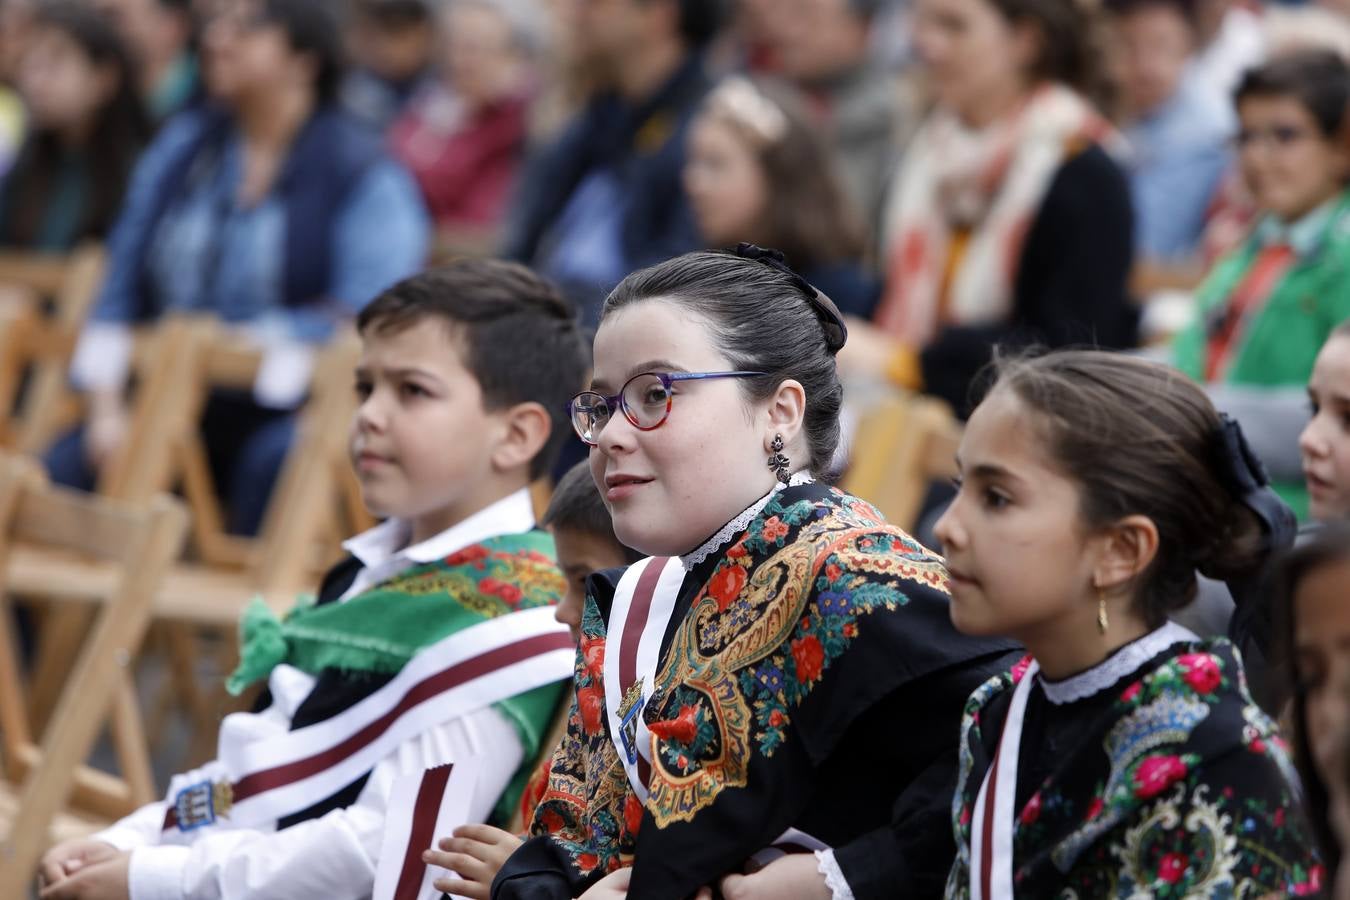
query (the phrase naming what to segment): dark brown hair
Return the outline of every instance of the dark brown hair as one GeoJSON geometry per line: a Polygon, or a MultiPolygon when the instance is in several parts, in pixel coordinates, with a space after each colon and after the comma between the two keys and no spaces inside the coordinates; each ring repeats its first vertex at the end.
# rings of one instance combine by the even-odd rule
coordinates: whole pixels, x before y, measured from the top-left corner
{"type": "Polygon", "coordinates": [[[1222,580],[1258,570],[1266,558],[1260,522],[1230,487],[1221,418],[1203,390],[1179,371],[1162,364],[1107,351],[1071,350],[1038,355],[997,356],[993,365],[996,378],[992,390],[1008,390],[1032,413],[1053,463],[1080,486],[1081,518],[1089,530],[1102,528],[1130,515],[1148,516],[1159,532],[1159,546],[1154,560],[1137,578],[1134,600],[1136,608],[1153,627],[1196,596],[1196,571],[1222,580]]]}
{"type": "Polygon", "coordinates": [[[541,521],[542,525],[555,531],[566,531],[591,536],[607,542],[615,552],[631,563],[641,560],[645,555],[622,544],[614,534],[611,515],[602,498],[591,473],[588,461],[583,460],[567,471],[557,484],[541,521]]]}
{"type": "Polygon", "coordinates": [[[986,0],[1013,24],[1032,24],[1040,34],[1040,48],[1030,74],[1034,80],[1054,81],[1085,91],[1093,91],[1098,87],[1093,40],[1097,24],[1086,3],[1075,0],[986,0]]]}
{"type": "Polygon", "coordinates": [[[1314,537],[1292,551],[1282,560],[1278,570],[1277,615],[1278,631],[1277,658],[1285,672],[1285,681],[1290,693],[1292,720],[1291,740],[1294,760],[1300,774],[1304,790],[1304,803],[1308,818],[1318,839],[1323,858],[1332,874],[1336,871],[1341,857],[1340,847],[1330,823],[1330,800],[1328,786],[1324,784],[1313,763],[1313,753],[1307,733],[1307,687],[1296,673],[1294,662],[1294,645],[1297,620],[1294,599],[1299,585],[1313,570],[1350,559],[1350,524],[1338,522],[1319,527],[1314,537]]]}
{"type": "Polygon", "coordinates": [[[783,113],[783,133],[772,137],[761,135],[731,111],[709,103],[702,114],[732,127],[750,147],[763,172],[769,195],[754,234],[745,239],[782,251],[790,263],[802,271],[824,264],[860,261],[864,251],[863,227],[845,192],[835,162],[818,129],[813,127],[802,106],[800,96],[786,85],[755,83],[754,87],[783,113]]]}
{"type": "Polygon", "coordinates": [[[1234,103],[1239,106],[1249,98],[1290,98],[1303,106],[1315,121],[1324,139],[1333,140],[1340,136],[1346,121],[1347,107],[1350,103],[1350,65],[1334,50],[1306,49],[1281,56],[1261,66],[1248,70],[1234,92],[1234,103]]]}
{"type": "Polygon", "coordinates": [[[552,428],[548,442],[531,464],[531,477],[536,478],[547,472],[572,427],[565,411],[567,401],[582,388],[590,357],[573,308],[554,285],[520,264],[496,260],[469,259],[423,272],[394,285],[365,307],[356,320],[360,335],[397,333],[435,318],[453,327],[462,352],[462,362],[479,384],[486,409],[500,409],[530,401],[541,403],[550,414],[552,428]]]}

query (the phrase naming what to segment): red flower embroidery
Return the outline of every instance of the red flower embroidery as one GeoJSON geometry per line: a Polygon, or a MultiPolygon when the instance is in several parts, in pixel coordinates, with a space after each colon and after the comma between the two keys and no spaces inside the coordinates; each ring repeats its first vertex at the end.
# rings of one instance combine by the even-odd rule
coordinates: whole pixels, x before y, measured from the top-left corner
{"type": "Polygon", "coordinates": [[[456,566],[485,559],[490,555],[490,550],[480,545],[473,545],[451,554],[444,560],[448,566],[456,566]]]}
{"type": "Polygon", "coordinates": [[[1188,858],[1180,853],[1173,852],[1165,855],[1160,862],[1158,872],[1159,879],[1169,884],[1175,884],[1184,876],[1188,863],[1188,858]]]}
{"type": "Polygon", "coordinates": [[[1100,796],[1094,797],[1087,810],[1086,817],[1089,820],[1095,819],[1102,811],[1104,807],[1104,801],[1100,796]]]}
{"type": "Polygon", "coordinates": [[[742,542],[738,542],[727,551],[727,557],[731,559],[738,559],[747,555],[747,551],[742,542]]]}
{"type": "Polygon", "coordinates": [[[1149,799],[1161,793],[1177,781],[1185,777],[1187,773],[1186,763],[1179,757],[1170,754],[1169,756],[1151,756],[1142,761],[1134,773],[1135,795],[1143,799],[1149,799]]]}
{"type": "Polygon", "coordinates": [[[858,629],[855,623],[850,622],[845,624],[843,628],[843,633],[845,637],[851,639],[856,637],[858,633],[858,629]]]}
{"type": "Polygon", "coordinates": [[[626,796],[624,807],[624,815],[625,827],[630,835],[636,836],[639,831],[643,814],[643,804],[631,793],[626,796]]]}
{"type": "Polygon", "coordinates": [[[775,709],[770,713],[768,721],[771,727],[778,727],[782,725],[785,719],[785,717],[781,710],[775,709]]]}
{"type": "Polygon", "coordinates": [[[1319,895],[1323,888],[1324,870],[1322,864],[1316,864],[1309,869],[1307,880],[1293,886],[1293,892],[1295,896],[1312,896],[1319,895]]]}
{"type": "Polygon", "coordinates": [[[969,804],[965,804],[962,808],[958,824],[961,826],[965,826],[969,824],[971,817],[971,809],[969,804]]]}
{"type": "Polygon", "coordinates": [[[790,529],[778,516],[774,516],[765,521],[762,532],[763,536],[766,541],[775,541],[787,535],[790,529]]]}
{"type": "Polygon", "coordinates": [[[1201,694],[1211,693],[1221,685],[1222,677],[1217,662],[1212,655],[1203,653],[1181,655],[1178,661],[1187,669],[1184,678],[1188,685],[1201,694]]]}
{"type": "Polygon", "coordinates": [[[591,638],[583,638],[581,642],[581,649],[585,675],[593,679],[599,677],[603,672],[605,645],[603,640],[591,638]]]}
{"type": "Polygon", "coordinates": [[[582,730],[589,735],[596,734],[600,731],[603,714],[604,701],[598,686],[586,686],[578,689],[578,704],[582,722],[582,730]]]}
{"type": "Polygon", "coordinates": [[[680,754],[677,758],[676,762],[679,769],[684,770],[688,769],[689,765],[687,756],[684,754],[680,754]]]}
{"type": "Polygon", "coordinates": [[[708,592],[717,601],[719,612],[725,611],[728,607],[739,595],[747,582],[747,573],[745,567],[738,565],[726,565],[719,569],[708,585],[708,592]]]}
{"type": "Polygon", "coordinates": [[[1274,823],[1276,827],[1283,827],[1285,820],[1285,812],[1283,807],[1279,807],[1276,811],[1273,818],[1274,823]]]}
{"type": "Polygon", "coordinates": [[[539,819],[541,824],[547,833],[551,834],[555,834],[559,832],[565,827],[565,823],[561,815],[555,810],[545,808],[539,814],[539,819]]]}
{"type": "Polygon", "coordinates": [[[1262,738],[1254,738],[1248,745],[1249,750],[1258,754],[1265,754],[1266,746],[1262,738]]]}
{"type": "Polygon", "coordinates": [[[1029,667],[1032,660],[1031,656],[1027,655],[1014,664],[1011,670],[1011,678],[1014,685],[1019,683],[1029,667]]]}
{"type": "Polygon", "coordinates": [[[583,873],[588,873],[596,868],[600,862],[597,854],[583,853],[578,855],[576,862],[578,869],[583,873]]]}
{"type": "Polygon", "coordinates": [[[1037,791],[1028,801],[1020,816],[1020,822],[1024,825],[1031,825],[1038,819],[1041,808],[1041,796],[1037,791]]]}
{"type": "Polygon", "coordinates": [[[481,591],[498,597],[508,604],[515,604],[521,599],[522,593],[518,587],[491,577],[486,577],[479,582],[479,587],[481,591]]]}
{"type": "Polygon", "coordinates": [[[802,683],[809,683],[815,681],[820,675],[824,660],[824,651],[818,639],[810,634],[791,643],[791,648],[796,668],[796,676],[798,681],[802,683]]]}
{"type": "Polygon", "coordinates": [[[826,567],[826,577],[831,582],[837,581],[842,576],[843,572],[839,565],[832,563],[826,567]]]}
{"type": "Polygon", "coordinates": [[[1120,697],[1121,701],[1126,702],[1132,702],[1140,693],[1142,689],[1142,682],[1136,681],[1124,690],[1120,697]]]}
{"type": "Polygon", "coordinates": [[[677,718],[650,723],[649,729],[651,733],[661,739],[672,740],[685,745],[692,744],[697,735],[699,708],[695,705],[682,705],[677,718]]]}

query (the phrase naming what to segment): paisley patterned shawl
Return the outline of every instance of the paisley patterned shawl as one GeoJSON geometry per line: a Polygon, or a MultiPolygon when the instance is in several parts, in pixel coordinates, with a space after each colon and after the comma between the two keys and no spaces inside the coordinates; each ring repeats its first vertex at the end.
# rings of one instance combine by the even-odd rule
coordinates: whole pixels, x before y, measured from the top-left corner
{"type": "MultiPolygon", "coordinates": [[[[826,766],[855,719],[897,688],[928,673],[1006,648],[960,637],[950,626],[943,563],[861,501],[817,484],[783,489],[722,554],[697,566],[686,580],[665,640],[655,684],[643,714],[653,736],[651,793],[645,806],[634,796],[607,730],[602,679],[608,607],[616,578],[594,578],[583,621],[576,676],[576,701],[568,732],[553,759],[549,785],[535,816],[532,841],[510,862],[498,881],[554,867],[575,894],[607,872],[638,860],[630,890],[635,897],[682,897],[732,870],[791,826],[810,829],[800,819],[822,766],[826,766]]],[[[835,844],[887,823],[844,817],[843,831],[816,836],[835,844]]],[[[493,896],[546,896],[527,889],[493,896]]]]}
{"type": "MultiPolygon", "coordinates": [[[[1225,639],[1175,644],[1109,689],[1095,702],[1050,706],[1048,715],[1081,715],[1074,749],[1055,755],[1048,775],[1019,807],[1013,835],[1014,883],[1019,896],[1078,898],[1156,898],[1302,896],[1319,895],[1326,875],[1315,854],[1313,838],[1298,810],[1297,779],[1275,725],[1250,698],[1237,651],[1225,639]]],[[[970,697],[963,717],[958,781],[952,812],[958,853],[948,884],[947,897],[970,897],[971,814],[1002,729],[1014,685],[1025,670],[1029,656],[1007,673],[990,680],[970,697]]],[[[1033,787],[1024,783],[1027,760],[1038,753],[1024,732],[1019,777],[1019,799],[1033,787]]]]}

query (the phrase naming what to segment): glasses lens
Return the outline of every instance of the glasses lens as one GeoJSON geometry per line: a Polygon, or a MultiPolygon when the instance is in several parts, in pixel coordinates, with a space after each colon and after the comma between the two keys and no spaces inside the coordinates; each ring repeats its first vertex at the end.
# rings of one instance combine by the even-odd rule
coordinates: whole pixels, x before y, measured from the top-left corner
{"type": "Polygon", "coordinates": [[[600,394],[592,392],[583,392],[574,398],[571,405],[572,423],[579,437],[584,441],[591,444],[597,443],[598,437],[610,418],[610,412],[607,402],[600,394]]]}
{"type": "Polygon", "coordinates": [[[626,411],[637,427],[647,429],[655,428],[664,422],[670,407],[670,392],[657,375],[648,373],[636,376],[625,385],[623,393],[623,401],[626,411]]]}

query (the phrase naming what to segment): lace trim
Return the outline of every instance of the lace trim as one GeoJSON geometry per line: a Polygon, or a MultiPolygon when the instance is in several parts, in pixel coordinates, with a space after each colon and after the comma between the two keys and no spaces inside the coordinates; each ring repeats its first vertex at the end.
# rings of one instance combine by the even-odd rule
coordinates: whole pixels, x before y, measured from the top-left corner
{"type": "MultiPolygon", "coordinates": [[[[700,564],[728,543],[734,537],[744,531],[768,504],[774,495],[785,487],[781,482],[777,482],[773,489],[731,520],[709,539],[689,554],[681,557],[681,562],[686,572],[700,564]]],[[[791,475],[789,486],[797,486],[815,481],[808,471],[803,470],[791,475]]]]}
{"type": "Polygon", "coordinates": [[[1176,643],[1199,640],[1198,635],[1175,623],[1169,622],[1163,626],[1124,647],[1093,668],[1064,680],[1055,682],[1041,678],[1040,683],[1048,700],[1057,705],[1075,702],[1092,696],[1114,685],[1165,649],[1176,643]]]}
{"type": "Polygon", "coordinates": [[[832,900],[854,900],[854,894],[837,862],[833,848],[815,851],[818,872],[824,877],[827,889],[831,892],[832,900]]]}

